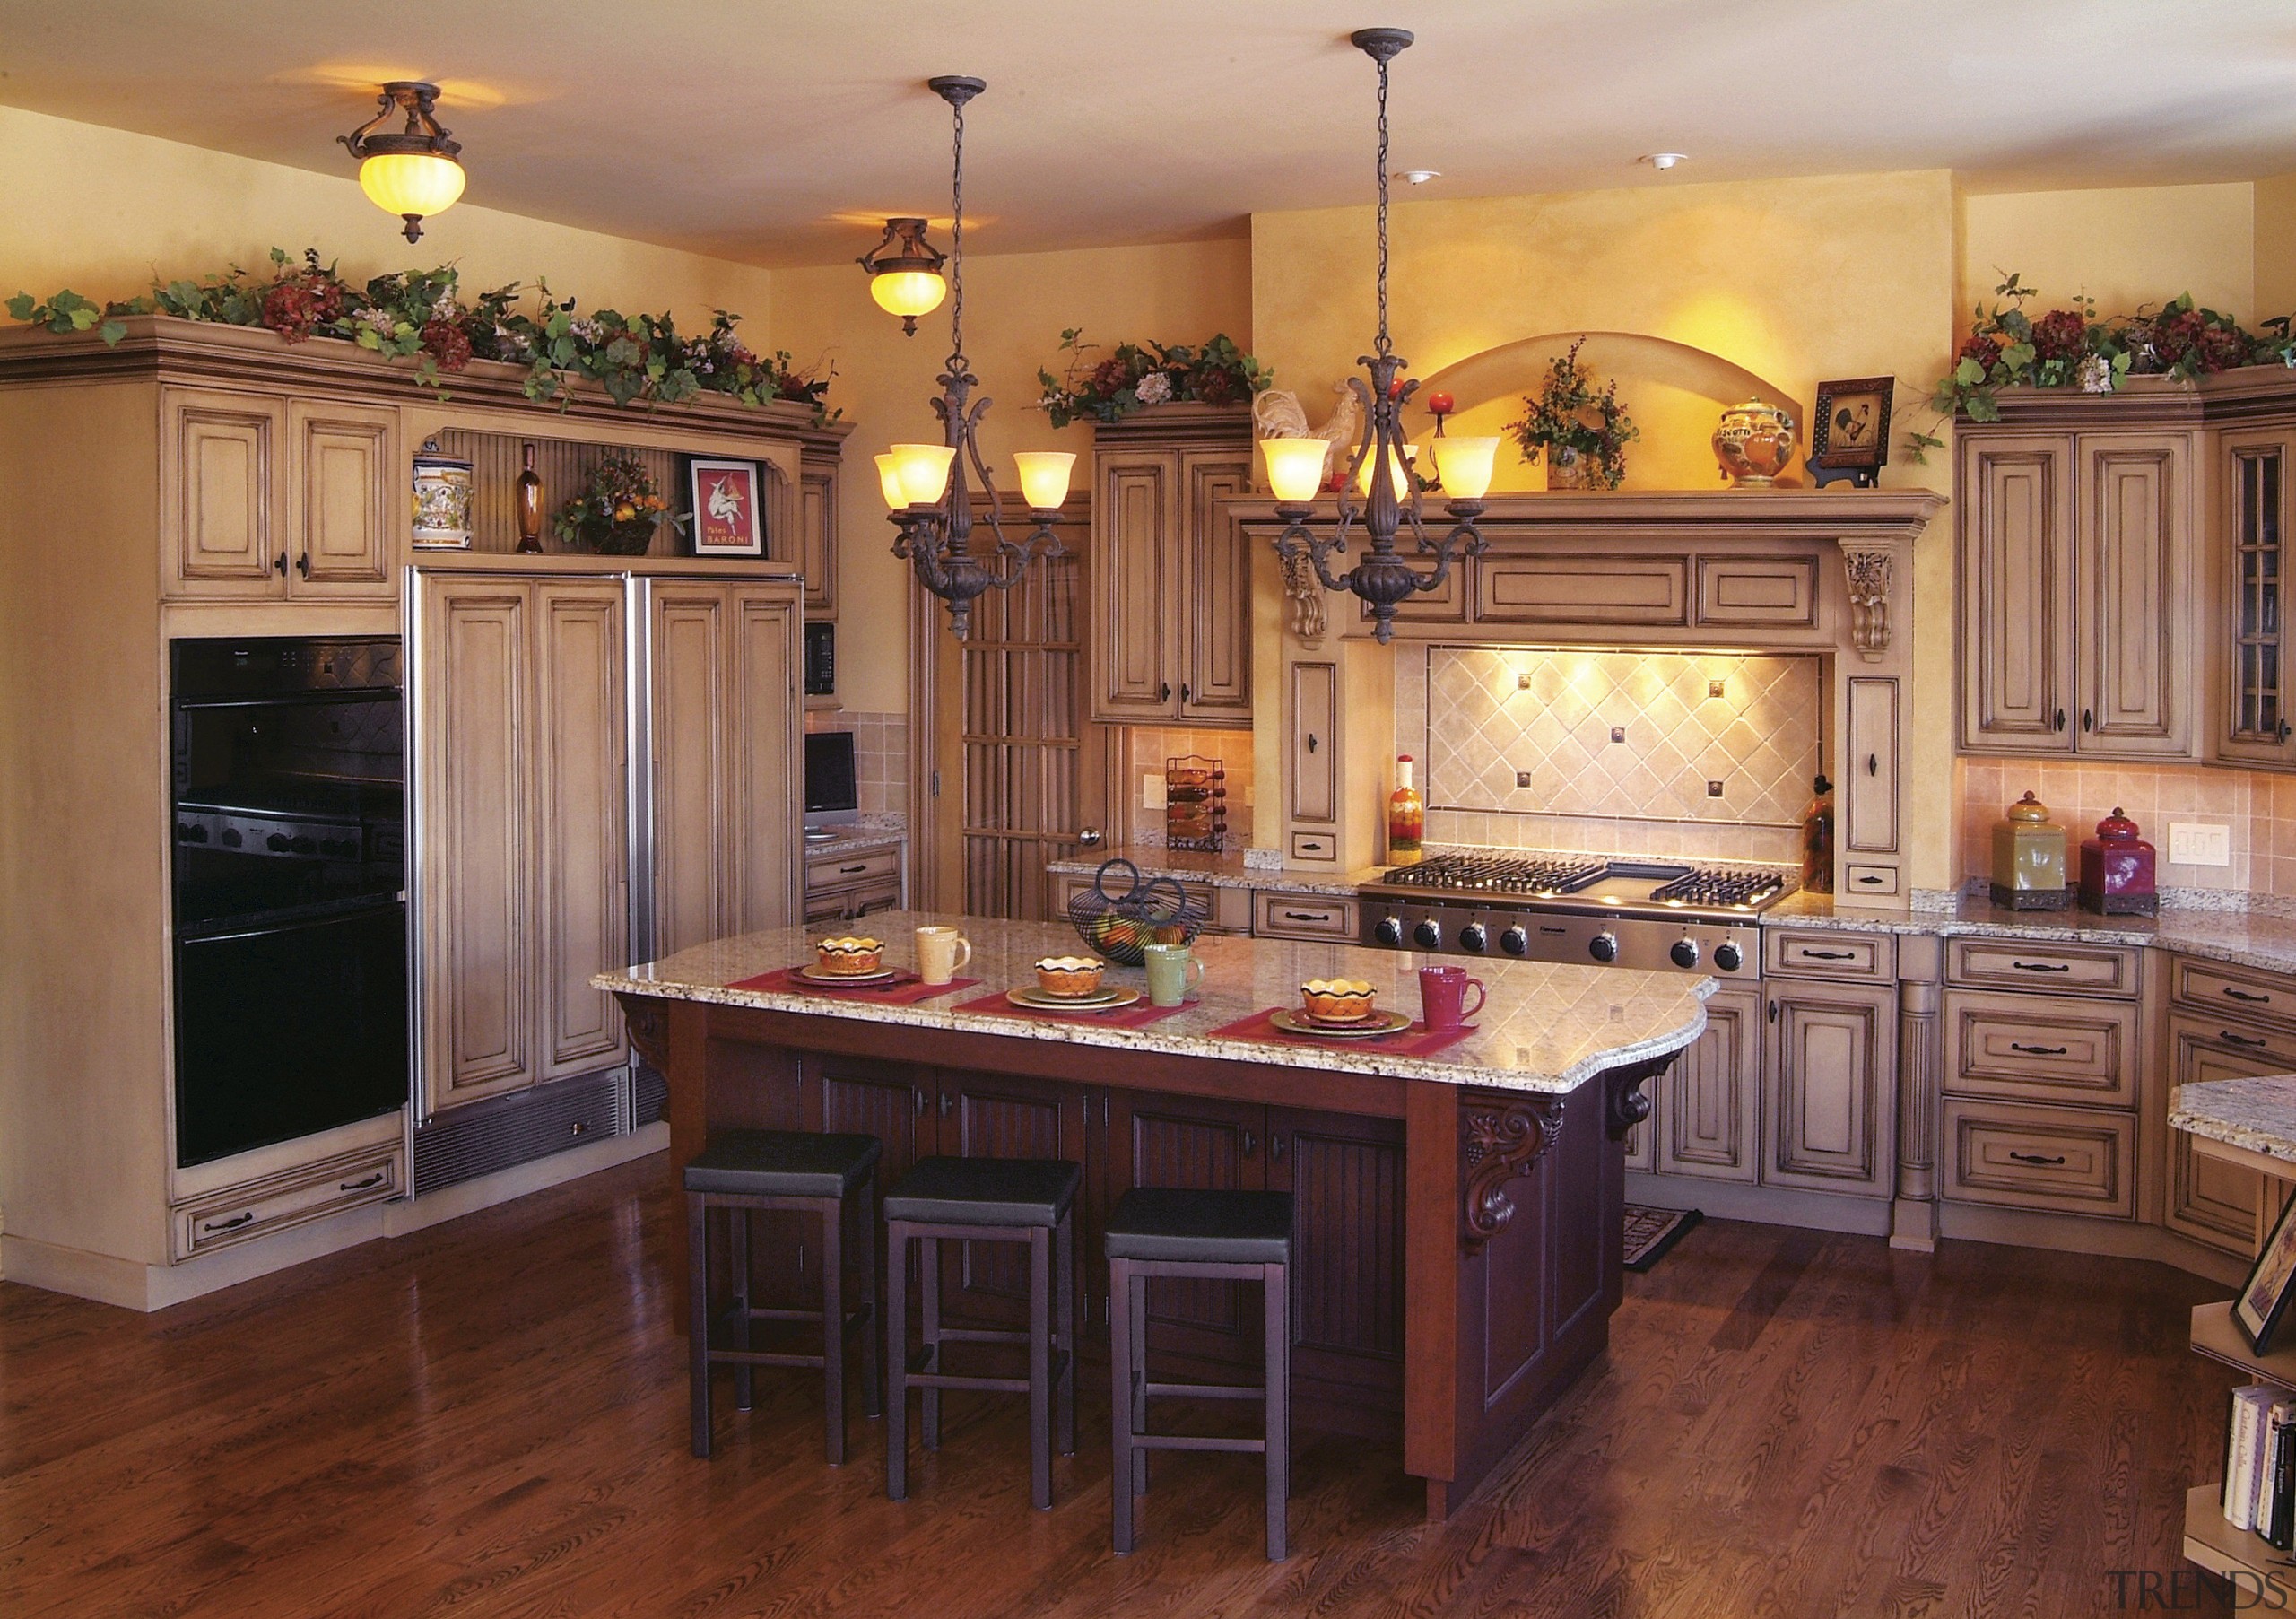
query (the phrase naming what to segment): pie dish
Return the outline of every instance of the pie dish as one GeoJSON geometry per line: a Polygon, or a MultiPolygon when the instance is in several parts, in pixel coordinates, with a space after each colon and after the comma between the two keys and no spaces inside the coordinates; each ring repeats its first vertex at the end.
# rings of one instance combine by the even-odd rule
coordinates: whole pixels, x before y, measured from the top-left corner
{"type": "Polygon", "coordinates": [[[816,971],[820,975],[831,977],[850,977],[874,973],[880,970],[883,942],[873,937],[860,936],[840,936],[818,940],[813,946],[816,955],[816,971]]]}
{"type": "Polygon", "coordinates": [[[1361,1023],[1370,1015],[1378,991],[1369,981],[1343,979],[1318,979],[1308,980],[1300,988],[1303,1007],[1308,1016],[1314,1021],[1335,1024],[1361,1023]]]}
{"type": "Polygon", "coordinates": [[[1067,998],[1077,998],[1092,995],[1100,989],[1105,964],[1096,958],[1083,956],[1057,956],[1040,959],[1034,965],[1039,988],[1048,996],[1067,998]]]}

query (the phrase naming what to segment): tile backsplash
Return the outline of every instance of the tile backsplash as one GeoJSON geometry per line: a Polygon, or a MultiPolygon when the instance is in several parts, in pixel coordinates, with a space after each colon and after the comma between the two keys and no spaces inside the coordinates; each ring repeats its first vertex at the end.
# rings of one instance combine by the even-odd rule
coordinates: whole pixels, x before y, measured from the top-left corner
{"type": "Polygon", "coordinates": [[[2117,805],[2125,810],[2156,849],[2156,879],[2163,888],[2230,890],[2296,899],[2296,777],[2181,763],[2152,766],[1965,759],[1959,764],[1960,861],[1964,879],[1981,880],[1989,876],[1992,829],[2010,803],[2031,789],[2066,830],[2074,867],[2080,841],[2093,834],[2095,823],[2117,805]],[[2229,831],[2230,863],[2222,866],[2170,864],[2170,820],[2224,825],[2229,831]]]}
{"type": "Polygon", "coordinates": [[[806,731],[852,731],[855,736],[856,787],[860,816],[879,823],[905,823],[909,805],[907,714],[839,709],[809,709],[804,716],[806,731]]]}
{"type": "Polygon", "coordinates": [[[1419,758],[1431,841],[1752,859],[1796,858],[1799,823],[1822,757],[1822,676],[1815,657],[1442,646],[1405,648],[1397,657],[1397,749],[1419,758]]]}
{"type": "Polygon", "coordinates": [[[1153,775],[1161,783],[1168,758],[1193,754],[1219,760],[1225,766],[1227,848],[1238,850],[1249,847],[1253,823],[1254,760],[1253,736],[1249,731],[1159,727],[1128,727],[1110,731],[1111,746],[1120,749],[1117,779],[1124,801],[1109,816],[1121,831],[1120,841],[1140,847],[1161,847],[1165,838],[1165,816],[1161,802],[1152,809],[1141,804],[1143,777],[1153,775]]]}

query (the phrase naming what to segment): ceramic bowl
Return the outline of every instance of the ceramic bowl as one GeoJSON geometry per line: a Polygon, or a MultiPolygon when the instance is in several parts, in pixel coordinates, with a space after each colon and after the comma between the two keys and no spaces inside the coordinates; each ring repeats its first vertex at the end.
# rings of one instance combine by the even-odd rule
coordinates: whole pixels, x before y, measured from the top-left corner
{"type": "Polygon", "coordinates": [[[1369,981],[1341,979],[1310,979],[1301,986],[1302,1005],[1309,1017],[1326,1023],[1360,1023],[1372,1014],[1377,990],[1369,981]]]}
{"type": "Polygon", "coordinates": [[[883,944],[874,937],[857,936],[839,936],[815,942],[816,971],[824,975],[853,975],[874,972],[879,970],[883,944]]]}
{"type": "Polygon", "coordinates": [[[1039,988],[1046,995],[1079,997],[1093,994],[1100,988],[1105,964],[1098,959],[1083,956],[1058,956],[1040,959],[1034,965],[1039,988]]]}

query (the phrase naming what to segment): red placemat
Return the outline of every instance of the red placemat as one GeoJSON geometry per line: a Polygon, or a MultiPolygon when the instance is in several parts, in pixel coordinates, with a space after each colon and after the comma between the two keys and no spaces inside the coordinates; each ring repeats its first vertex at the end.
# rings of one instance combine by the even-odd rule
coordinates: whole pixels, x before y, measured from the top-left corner
{"type": "Polygon", "coordinates": [[[977,985],[981,979],[957,977],[945,985],[925,984],[912,971],[897,970],[891,978],[867,984],[828,986],[795,976],[798,969],[782,968],[729,984],[728,988],[813,995],[829,997],[874,1001],[891,1005],[910,1005],[977,985]]]}
{"type": "Polygon", "coordinates": [[[1413,1023],[1408,1030],[1399,1030],[1387,1036],[1327,1039],[1294,1033],[1278,1027],[1271,1022],[1274,1013],[1290,1008],[1268,1008],[1211,1031],[1209,1037],[1326,1048],[1358,1048],[1413,1057],[1430,1056],[1453,1044],[1475,1031],[1477,1025],[1469,1023],[1452,1030],[1430,1031],[1423,1023],[1413,1023]]]}
{"type": "Polygon", "coordinates": [[[993,1013],[1053,1019],[1065,1022],[1089,1023],[1129,1029],[1141,1028],[1193,1008],[1199,1003],[1192,999],[1176,1006],[1156,1006],[1144,1000],[1116,1010],[1096,1012],[1087,1009],[1064,1011],[1018,1005],[1009,1000],[1003,990],[966,1002],[954,1008],[958,1012],[993,1013]]]}

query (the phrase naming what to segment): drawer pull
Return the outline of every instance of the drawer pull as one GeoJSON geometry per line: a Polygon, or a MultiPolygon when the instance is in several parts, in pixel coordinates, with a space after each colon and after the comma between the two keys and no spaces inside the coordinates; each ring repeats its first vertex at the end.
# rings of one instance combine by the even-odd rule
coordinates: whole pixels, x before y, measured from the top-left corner
{"type": "Polygon", "coordinates": [[[853,875],[865,872],[867,868],[865,863],[856,863],[843,866],[839,867],[840,875],[853,875]]]}
{"type": "Polygon", "coordinates": [[[233,1216],[217,1221],[209,1221],[203,1223],[202,1230],[209,1232],[228,1231],[251,1223],[256,1217],[253,1211],[246,1211],[233,1216]]]}
{"type": "Polygon", "coordinates": [[[1844,961],[1855,959],[1857,953],[1851,951],[1822,949],[1805,947],[1799,953],[1808,960],[1844,961]]]}
{"type": "Polygon", "coordinates": [[[2031,972],[2048,973],[2068,973],[2070,970],[2069,964],[2062,963],[2031,962],[2021,960],[2013,960],[2011,964],[2014,970],[2031,972]]]}
{"type": "Polygon", "coordinates": [[[367,1189],[382,1183],[385,1179],[384,1171],[378,1171],[363,1179],[338,1184],[338,1191],[348,1192],[367,1189]]]}
{"type": "Polygon", "coordinates": [[[2052,1056],[2068,1055],[2068,1048],[2062,1046],[2041,1046],[2012,1041],[2009,1048],[2013,1050],[2030,1055],[2052,1056]]]}
{"type": "Polygon", "coordinates": [[[2063,1166],[2066,1162],[2065,1155],[2048,1155],[2012,1150],[2007,1155],[2013,1161],[2028,1164],[2046,1167],[2063,1166]]]}
{"type": "Polygon", "coordinates": [[[2225,997],[2248,1004],[2268,1004],[2273,997],[2269,995],[2246,991],[2236,987],[2227,986],[2221,991],[2225,997]]]}
{"type": "Polygon", "coordinates": [[[1295,910],[1287,910],[1283,914],[1286,919],[1297,922],[1330,922],[1333,918],[1331,912],[1306,912],[1295,910]]]}
{"type": "Polygon", "coordinates": [[[2266,1040],[2258,1037],[2244,1036],[2227,1030],[2219,1030],[2220,1038],[2227,1043],[2244,1048],[2259,1049],[2266,1048],[2266,1040]]]}
{"type": "Polygon", "coordinates": [[[1858,877],[1857,881],[1863,884],[1871,885],[1880,885],[1885,881],[1883,877],[1874,875],[1866,875],[1858,877]]]}

